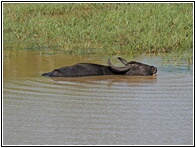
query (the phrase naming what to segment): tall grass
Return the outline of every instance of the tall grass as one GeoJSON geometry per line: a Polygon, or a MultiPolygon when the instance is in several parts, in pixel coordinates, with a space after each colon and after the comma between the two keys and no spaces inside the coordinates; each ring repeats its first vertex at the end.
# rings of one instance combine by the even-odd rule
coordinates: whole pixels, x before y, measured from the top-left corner
{"type": "Polygon", "coordinates": [[[74,3],[50,3],[30,3],[3,3],[3,39],[5,43],[9,43],[9,41],[16,42],[28,43],[28,46],[36,47],[42,49],[45,45],[49,48],[55,46],[58,50],[62,50],[65,52],[75,54],[118,54],[153,53],[187,52],[190,57],[192,56],[193,40],[193,3],[130,3],[86,3],[82,4],[74,3]]]}

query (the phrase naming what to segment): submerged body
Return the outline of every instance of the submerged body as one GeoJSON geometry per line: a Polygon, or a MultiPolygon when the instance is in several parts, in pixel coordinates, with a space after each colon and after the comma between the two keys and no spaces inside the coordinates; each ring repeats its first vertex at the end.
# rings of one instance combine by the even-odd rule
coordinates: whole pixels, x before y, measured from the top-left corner
{"type": "Polygon", "coordinates": [[[101,75],[105,75],[114,74],[109,70],[109,66],[100,65],[96,64],[82,63],[80,63],[72,66],[68,66],[53,70],[52,72],[47,73],[43,74],[43,76],[58,77],[70,77],[87,76],[101,75]]]}
{"type": "Polygon", "coordinates": [[[119,57],[118,59],[126,66],[124,67],[117,67],[111,64],[110,60],[108,58],[108,64],[109,66],[95,64],[87,63],[80,63],[72,66],[68,66],[57,69],[55,69],[51,72],[46,73],[42,74],[43,76],[58,77],[75,77],[88,76],[107,75],[125,75],[129,76],[134,75],[139,75],[143,76],[156,74],[157,70],[157,68],[153,66],[152,66],[137,62],[134,61],[128,62],[124,59],[119,57]]]}

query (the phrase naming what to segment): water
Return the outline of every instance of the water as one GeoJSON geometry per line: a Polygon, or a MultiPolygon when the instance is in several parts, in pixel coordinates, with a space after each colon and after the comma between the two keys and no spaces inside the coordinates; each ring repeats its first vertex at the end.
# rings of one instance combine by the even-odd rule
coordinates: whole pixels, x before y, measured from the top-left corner
{"type": "MultiPolygon", "coordinates": [[[[160,57],[152,56],[146,56],[135,60],[156,66],[158,70],[157,76],[138,77],[116,76],[104,76],[73,78],[54,78],[42,77],[41,74],[66,65],[70,65],[81,62],[89,62],[101,64],[106,64],[107,57],[74,56],[66,55],[61,52],[27,51],[10,50],[4,51],[3,72],[3,145],[193,145],[193,70],[192,66],[183,65],[175,66],[171,64],[163,65],[163,61],[160,57]]],[[[118,61],[113,59],[113,63],[117,65],[118,61]]]]}

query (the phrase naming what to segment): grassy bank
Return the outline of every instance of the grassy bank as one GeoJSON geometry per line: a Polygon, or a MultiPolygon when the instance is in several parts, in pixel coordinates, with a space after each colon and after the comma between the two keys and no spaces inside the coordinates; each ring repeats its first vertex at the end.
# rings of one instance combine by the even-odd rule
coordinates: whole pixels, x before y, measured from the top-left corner
{"type": "Polygon", "coordinates": [[[147,53],[151,52],[156,53],[163,53],[178,52],[183,54],[185,52],[190,57],[192,56],[193,34],[193,4],[189,3],[190,4],[160,4],[156,3],[136,4],[74,4],[28,4],[7,4],[3,3],[3,37],[4,43],[15,42],[27,43],[29,47],[33,47],[33,49],[54,48],[68,53],[75,54],[124,54],[147,53]]]}

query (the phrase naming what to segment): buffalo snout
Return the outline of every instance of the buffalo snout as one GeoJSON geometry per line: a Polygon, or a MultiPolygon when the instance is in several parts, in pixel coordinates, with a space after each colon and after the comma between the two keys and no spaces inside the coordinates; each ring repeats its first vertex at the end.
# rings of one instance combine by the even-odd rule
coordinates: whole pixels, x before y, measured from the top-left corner
{"type": "Polygon", "coordinates": [[[154,76],[157,72],[157,68],[153,66],[152,69],[152,73],[154,76]]]}

